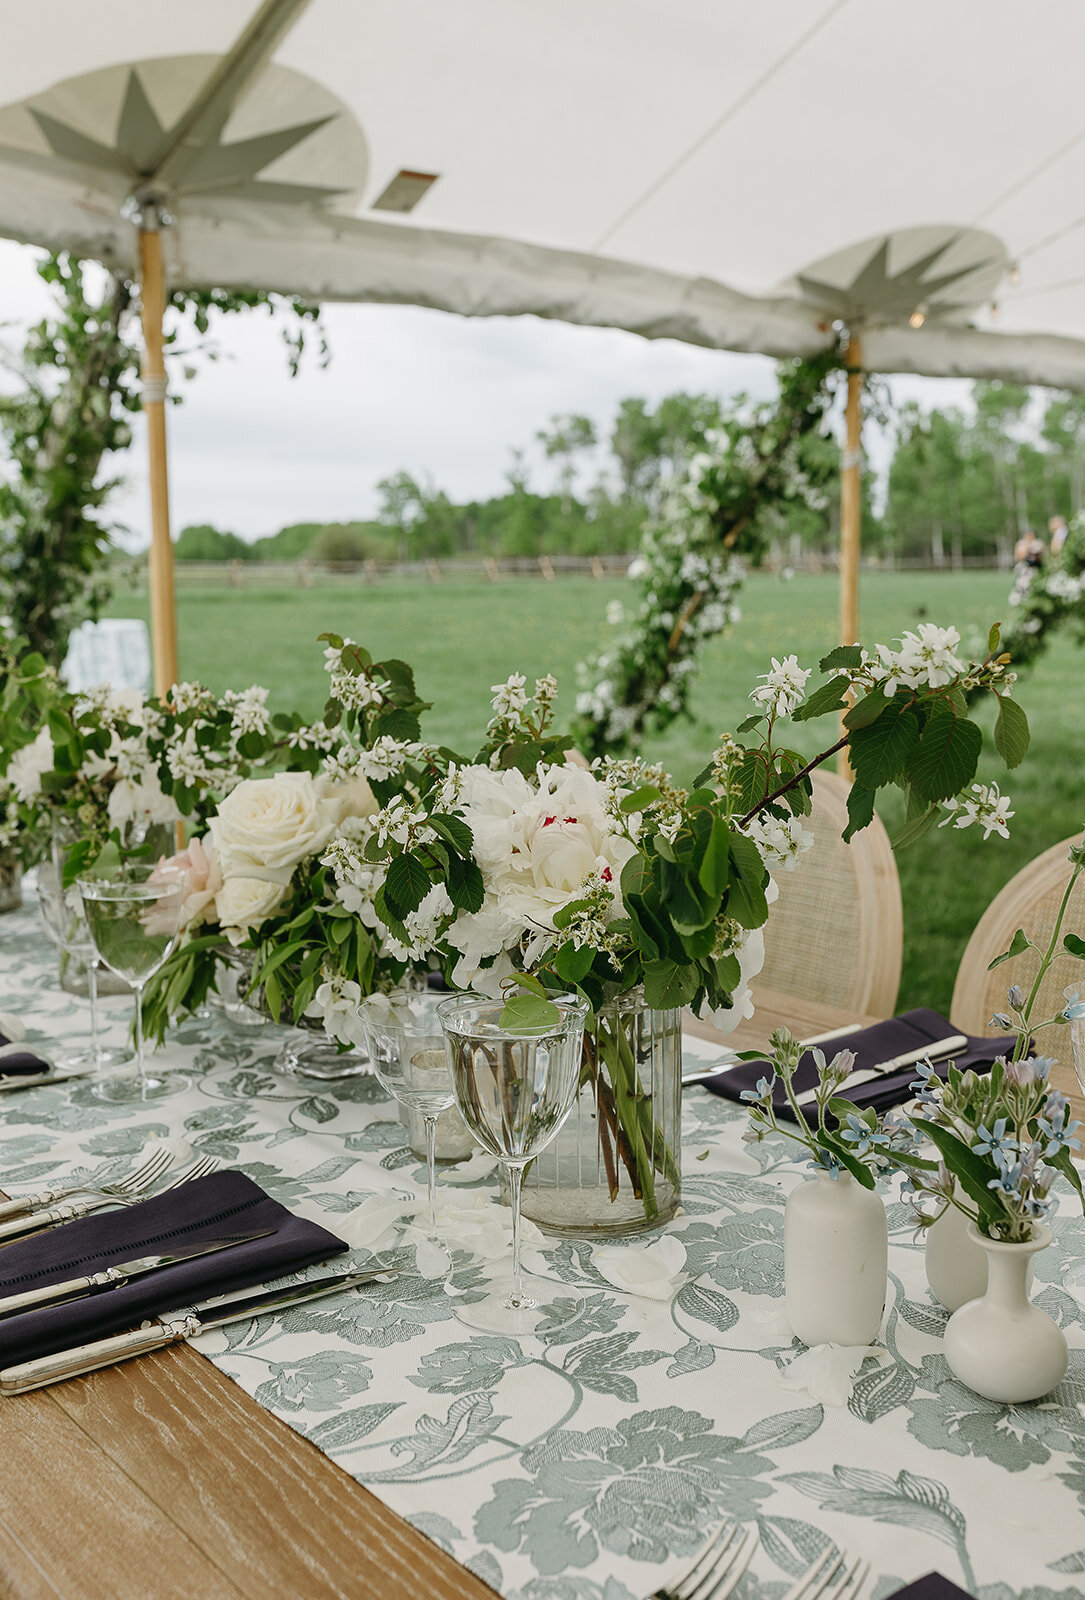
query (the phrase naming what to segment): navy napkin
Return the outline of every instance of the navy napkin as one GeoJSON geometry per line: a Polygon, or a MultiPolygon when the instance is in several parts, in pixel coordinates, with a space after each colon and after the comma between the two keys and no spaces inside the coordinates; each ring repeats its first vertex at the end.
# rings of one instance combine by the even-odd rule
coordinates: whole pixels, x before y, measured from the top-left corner
{"type": "MultiPolygon", "coordinates": [[[[51,1070],[49,1063],[28,1050],[13,1050],[5,1055],[0,1055],[0,1080],[4,1077],[23,1074],[36,1074],[51,1070]]],[[[15,1043],[6,1035],[0,1031],[0,1049],[15,1043]]]]}
{"type": "Polygon", "coordinates": [[[972,1600],[971,1594],[936,1572],[931,1572],[892,1594],[887,1600],[972,1600]]]}
{"type": "Polygon", "coordinates": [[[0,1251],[0,1295],[7,1295],[81,1276],[147,1254],[166,1253],[175,1245],[273,1229],[266,1237],[177,1264],[65,1304],[45,1306],[0,1319],[0,1366],[7,1366],[124,1331],[157,1314],[180,1309],[207,1298],[273,1280],[347,1250],[349,1246],[317,1224],[293,1215],[241,1172],[224,1170],[185,1184],[172,1191],[119,1210],[88,1216],[12,1242],[0,1251]]]}
{"type": "MultiPolygon", "coordinates": [[[[871,1069],[877,1064],[959,1032],[943,1016],[929,1008],[917,1008],[897,1017],[819,1046],[830,1061],[838,1050],[849,1049],[856,1053],[855,1071],[871,1069]]],[[[915,1064],[842,1092],[858,1107],[871,1107],[879,1111],[910,1099],[918,1074],[915,1064]]],[[[936,1070],[943,1079],[951,1061],[963,1070],[988,1071],[996,1058],[1007,1051],[1007,1036],[990,1037],[968,1036],[968,1044],[949,1059],[936,1064],[936,1070]]],[[[738,1100],[743,1090],[754,1087],[759,1079],[772,1071],[769,1061],[744,1062],[704,1082],[706,1088],[729,1099],[738,1100]]],[[[811,1050],[802,1055],[793,1080],[795,1090],[799,1093],[816,1085],[817,1067],[811,1050]]],[[[773,1102],[777,1117],[794,1122],[795,1118],[781,1083],[776,1083],[773,1102]]],[[[817,1123],[816,1107],[803,1109],[808,1122],[817,1123]]]]}

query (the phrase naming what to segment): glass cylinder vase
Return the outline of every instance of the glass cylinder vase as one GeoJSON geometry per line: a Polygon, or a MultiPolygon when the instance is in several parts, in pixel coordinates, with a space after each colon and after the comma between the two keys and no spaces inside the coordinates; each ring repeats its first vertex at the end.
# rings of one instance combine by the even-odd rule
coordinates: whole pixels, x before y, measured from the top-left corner
{"type": "Polygon", "coordinates": [[[523,1190],[523,1213],[547,1232],[571,1236],[605,1236],[629,1234],[656,1227],[672,1219],[679,1205],[681,1184],[681,1011],[648,1008],[639,990],[620,996],[599,1010],[585,1027],[578,1096],[573,1110],[552,1144],[526,1169],[523,1190]]]}

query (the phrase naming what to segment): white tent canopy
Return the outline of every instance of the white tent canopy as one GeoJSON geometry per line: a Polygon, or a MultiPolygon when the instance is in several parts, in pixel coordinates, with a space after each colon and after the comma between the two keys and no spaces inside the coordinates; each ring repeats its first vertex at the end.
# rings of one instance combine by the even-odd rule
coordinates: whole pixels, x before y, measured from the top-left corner
{"type": "Polygon", "coordinates": [[[162,243],[172,283],[277,289],[318,298],[416,303],[477,315],[529,312],[731,349],[807,354],[831,342],[834,319],[863,329],[864,364],[885,371],[986,375],[1085,389],[1085,117],[1077,90],[1085,47],[1085,6],[1070,0],[1028,9],[1007,0],[779,0],[760,6],[717,0],[459,0],[187,0],[184,7],[62,0],[32,9],[2,0],[8,48],[0,61],[0,234],[135,266],[136,234],[120,210],[128,196],[147,190],[172,218],[162,243]]]}

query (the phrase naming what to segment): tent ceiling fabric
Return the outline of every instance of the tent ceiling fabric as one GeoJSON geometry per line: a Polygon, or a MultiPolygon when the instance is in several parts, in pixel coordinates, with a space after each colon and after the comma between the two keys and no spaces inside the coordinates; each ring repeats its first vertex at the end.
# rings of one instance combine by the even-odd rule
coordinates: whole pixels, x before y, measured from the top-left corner
{"type": "Polygon", "coordinates": [[[18,46],[0,58],[0,234],[135,266],[135,233],[120,206],[147,182],[174,219],[163,240],[172,282],[277,289],[318,298],[418,303],[473,315],[533,313],[724,348],[807,355],[831,342],[834,317],[863,328],[865,364],[884,371],[987,375],[1085,389],[1085,157],[1085,114],[1077,91],[1085,22],[1081,0],[1051,0],[1032,11],[1008,0],[912,0],[906,8],[869,0],[778,0],[766,7],[721,0],[582,0],[456,0],[186,0],[185,8],[56,0],[9,22],[18,46]],[[393,220],[372,205],[401,170],[440,175],[412,211],[393,220]],[[249,41],[232,78],[222,68],[243,36],[249,41]]]}

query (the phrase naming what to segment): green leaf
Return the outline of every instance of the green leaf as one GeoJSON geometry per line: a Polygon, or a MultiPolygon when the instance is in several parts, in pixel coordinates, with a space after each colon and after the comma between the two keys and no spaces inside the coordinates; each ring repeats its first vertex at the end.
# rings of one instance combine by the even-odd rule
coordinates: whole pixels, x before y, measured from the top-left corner
{"type": "Polygon", "coordinates": [[[846,702],[849,685],[847,678],[835,677],[818,686],[793,714],[794,721],[804,721],[842,709],[846,702]]]}
{"type": "Polygon", "coordinates": [[[332,632],[323,632],[317,636],[319,642],[327,643],[333,648],[340,651],[344,645],[344,640],[342,636],[332,632]]]}
{"type": "Polygon", "coordinates": [[[931,802],[942,801],[961,792],[974,779],[982,743],[981,730],[976,724],[959,716],[939,702],[935,702],[926,726],[906,764],[907,777],[920,796],[931,802]]]}
{"type": "Polygon", "coordinates": [[[1000,638],[1000,631],[1001,625],[996,623],[991,627],[988,637],[988,656],[994,656],[997,654],[1000,638]]]}
{"type": "Polygon", "coordinates": [[[576,947],[570,941],[560,947],[553,958],[553,966],[556,973],[564,982],[574,985],[579,984],[592,967],[596,952],[588,946],[576,947]]]}
{"type": "Polygon", "coordinates": [[[849,843],[854,834],[868,826],[873,821],[876,791],[856,781],[850,787],[847,799],[848,823],[842,836],[849,843]]]}
{"type": "Polygon", "coordinates": [[[1085,940],[1072,933],[1064,936],[1063,945],[1066,951],[1071,955],[1081,959],[1085,959],[1085,940]]]}
{"type": "Polygon", "coordinates": [[[989,963],[987,971],[993,970],[1004,962],[1023,953],[1030,948],[1030,942],[1022,928],[1018,928],[1015,933],[1008,949],[1000,954],[989,963]]]}
{"type": "Polygon", "coordinates": [[[438,813],[429,817],[429,823],[433,830],[463,856],[470,856],[474,843],[472,831],[467,823],[461,817],[438,813]]]}
{"type": "Polygon", "coordinates": [[[993,1204],[987,1182],[996,1174],[993,1164],[982,1159],[950,1131],[926,1119],[913,1117],[914,1126],[922,1133],[926,1134],[938,1149],[948,1167],[964,1190],[977,1206],[982,1216],[992,1214],[993,1204]]]}
{"type": "Polygon", "coordinates": [[[658,786],[647,784],[639,787],[623,799],[620,804],[620,810],[626,814],[630,814],[645,810],[650,805],[661,798],[658,786]]]}
{"type": "Polygon", "coordinates": [[[739,723],[735,733],[739,734],[749,732],[757,727],[765,720],[763,716],[757,714],[748,716],[739,723]]]}
{"type": "Polygon", "coordinates": [[[727,914],[747,928],[761,927],[767,919],[768,909],[765,893],[766,870],[760,854],[753,842],[742,835],[732,834],[730,839],[731,877],[726,904],[727,914]]]}
{"type": "Polygon", "coordinates": [[[1081,1202],[1083,1212],[1085,1212],[1085,1193],[1080,1175],[1069,1151],[1064,1146],[1054,1154],[1045,1158],[1049,1164],[1057,1168],[1075,1189],[1081,1202]]]}
{"type": "Polygon", "coordinates": [[[851,731],[856,731],[870,726],[880,718],[888,707],[895,704],[902,705],[907,703],[886,696],[882,688],[876,687],[854,705],[846,714],[844,720],[845,726],[851,731]]]}
{"type": "Polygon", "coordinates": [[[651,1008],[663,1010],[680,1008],[690,1004],[696,995],[698,984],[698,976],[694,968],[666,959],[645,961],[644,966],[644,988],[646,1004],[651,1008]]]}
{"type": "Polygon", "coordinates": [[[500,1018],[501,1026],[506,1029],[535,1034],[551,1031],[560,1024],[561,1014],[557,1006],[551,1002],[534,994],[523,993],[512,995],[507,999],[500,1018]]]}
{"type": "MultiPolygon", "coordinates": [[[[850,735],[848,752],[856,778],[867,788],[875,789],[892,782],[919,740],[919,720],[915,712],[904,700],[887,701],[878,719],[869,725],[854,728],[850,735]]],[[[861,701],[855,711],[866,703],[861,701]]]]}
{"type": "Polygon", "coordinates": [[[472,860],[462,860],[454,855],[449,862],[446,887],[453,906],[458,910],[473,913],[481,910],[485,897],[484,881],[478,865],[472,860]]]}
{"type": "Polygon", "coordinates": [[[994,731],[994,741],[996,749],[1009,770],[1020,764],[1028,750],[1030,741],[1030,733],[1026,715],[1018,703],[1007,696],[995,695],[999,702],[999,710],[994,731]]]}
{"type": "Polygon", "coordinates": [[[729,866],[731,834],[723,818],[715,817],[698,873],[698,880],[705,893],[718,902],[728,886],[730,870],[729,866]]]}
{"type": "Polygon", "coordinates": [[[824,672],[834,671],[841,668],[856,669],[862,665],[862,651],[859,645],[838,645],[819,661],[819,669],[824,672]]]}
{"type": "Polygon", "coordinates": [[[431,886],[429,875],[418,858],[409,852],[393,859],[389,866],[384,886],[386,899],[390,907],[401,919],[418,908],[431,886]]]}

